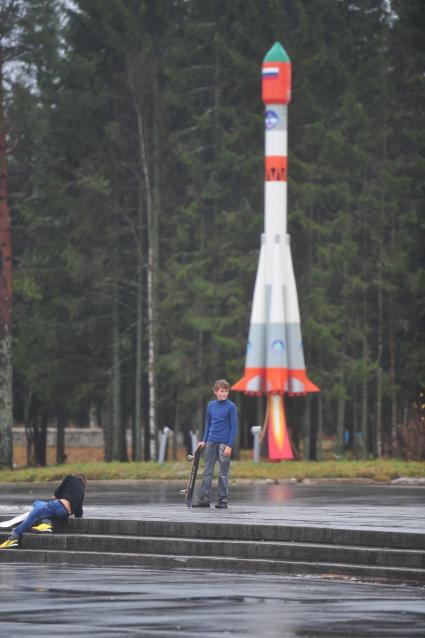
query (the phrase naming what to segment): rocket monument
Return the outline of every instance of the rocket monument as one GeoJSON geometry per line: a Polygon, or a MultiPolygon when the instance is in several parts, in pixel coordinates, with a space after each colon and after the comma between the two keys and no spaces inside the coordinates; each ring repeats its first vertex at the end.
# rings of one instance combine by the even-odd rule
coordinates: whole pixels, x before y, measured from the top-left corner
{"type": "Polygon", "coordinates": [[[267,436],[268,457],[272,460],[293,459],[293,454],[285,417],[284,395],[303,395],[321,390],[307,378],[305,367],[297,292],[291,256],[290,237],[287,233],[287,137],[288,107],[291,97],[291,61],[280,43],[276,43],[265,56],[262,67],[262,97],[265,107],[265,145],[264,232],[261,237],[261,245],[253,299],[244,375],[231,389],[252,395],[267,395],[267,408],[263,436],[267,436]]]}

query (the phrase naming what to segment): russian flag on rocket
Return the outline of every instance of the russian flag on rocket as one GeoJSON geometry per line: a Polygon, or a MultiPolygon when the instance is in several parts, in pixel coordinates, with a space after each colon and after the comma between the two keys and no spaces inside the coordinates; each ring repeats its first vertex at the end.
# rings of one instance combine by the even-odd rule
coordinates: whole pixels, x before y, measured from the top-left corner
{"type": "Polygon", "coordinates": [[[268,394],[268,418],[269,458],[293,458],[291,447],[288,440],[282,395],[286,394],[293,395],[304,395],[310,392],[319,392],[319,388],[310,381],[306,374],[302,341],[298,300],[290,247],[290,238],[287,232],[287,120],[288,104],[291,98],[291,61],[282,46],[277,42],[264,58],[262,70],[262,98],[265,105],[265,175],[264,206],[265,226],[261,241],[261,246],[253,300],[244,376],[233,386],[233,390],[255,395],[268,394]]]}

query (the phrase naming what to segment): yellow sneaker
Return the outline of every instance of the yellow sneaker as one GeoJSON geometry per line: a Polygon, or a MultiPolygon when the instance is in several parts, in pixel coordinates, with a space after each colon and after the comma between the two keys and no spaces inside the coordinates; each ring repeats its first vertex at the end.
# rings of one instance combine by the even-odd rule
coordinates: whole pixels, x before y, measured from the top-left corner
{"type": "Polygon", "coordinates": [[[37,525],[32,527],[31,530],[32,532],[46,534],[51,534],[52,532],[52,524],[45,523],[41,523],[37,525]]]}
{"type": "Polygon", "coordinates": [[[7,549],[18,548],[19,546],[19,541],[16,537],[10,536],[9,538],[0,545],[0,549],[7,549]]]}

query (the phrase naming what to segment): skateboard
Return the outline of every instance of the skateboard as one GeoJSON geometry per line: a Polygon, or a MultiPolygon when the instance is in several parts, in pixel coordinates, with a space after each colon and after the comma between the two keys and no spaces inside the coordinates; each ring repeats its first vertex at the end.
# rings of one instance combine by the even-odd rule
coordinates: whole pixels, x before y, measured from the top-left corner
{"type": "Polygon", "coordinates": [[[0,528],[4,528],[6,529],[10,528],[26,519],[30,512],[31,511],[27,511],[11,519],[1,522],[0,523],[0,528]]]}
{"type": "Polygon", "coordinates": [[[200,459],[203,448],[199,447],[195,450],[194,455],[188,455],[186,460],[192,461],[190,474],[186,489],[180,492],[185,495],[186,504],[188,508],[192,508],[192,503],[194,490],[199,464],[200,459]]]}

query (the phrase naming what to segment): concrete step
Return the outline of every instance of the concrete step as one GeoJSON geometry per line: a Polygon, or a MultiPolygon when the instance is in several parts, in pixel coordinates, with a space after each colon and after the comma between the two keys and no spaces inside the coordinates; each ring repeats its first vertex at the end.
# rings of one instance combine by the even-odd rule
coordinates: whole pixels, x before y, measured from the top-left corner
{"type": "Polygon", "coordinates": [[[348,529],[338,528],[263,524],[239,524],[222,520],[218,523],[189,520],[187,522],[160,520],[136,520],[71,518],[66,524],[55,523],[55,531],[97,534],[158,536],[229,540],[264,541],[279,541],[334,544],[354,546],[383,547],[418,550],[425,550],[425,533],[406,533],[381,530],[348,529]]]}
{"type": "MultiPolygon", "coordinates": [[[[188,568],[279,573],[319,574],[425,584],[425,534],[415,534],[370,530],[338,529],[296,526],[249,524],[243,525],[225,521],[197,520],[180,521],[164,520],[152,520],[88,519],[71,519],[64,523],[54,523],[54,535],[25,534],[22,540],[22,548],[18,550],[0,550],[0,561],[64,562],[69,564],[126,565],[174,568],[179,566],[188,568]]],[[[4,531],[0,535],[1,541],[8,536],[4,531]]]]}
{"type": "Polygon", "coordinates": [[[261,573],[280,575],[290,574],[305,575],[313,575],[329,578],[346,578],[369,581],[395,583],[408,583],[412,585],[423,585],[425,578],[424,570],[390,567],[345,564],[341,563],[319,563],[250,559],[245,559],[217,556],[213,557],[152,554],[145,554],[65,551],[59,550],[20,549],[3,551],[0,555],[4,562],[22,562],[95,566],[111,566],[134,567],[153,569],[198,569],[221,572],[226,571],[234,572],[261,573]]]}
{"type": "Polygon", "coordinates": [[[24,535],[22,544],[25,549],[56,550],[80,552],[93,552],[171,555],[238,558],[243,559],[255,559],[279,561],[286,560],[314,563],[321,562],[420,569],[425,569],[425,551],[369,547],[356,547],[315,543],[228,540],[212,539],[166,537],[94,534],[67,534],[38,535],[29,533],[24,535]]]}

